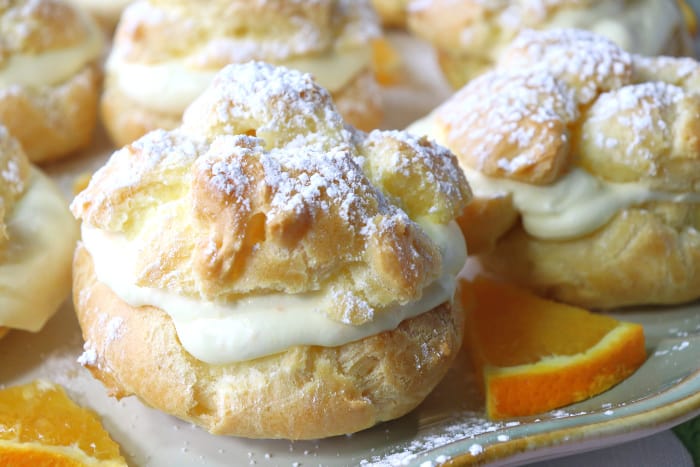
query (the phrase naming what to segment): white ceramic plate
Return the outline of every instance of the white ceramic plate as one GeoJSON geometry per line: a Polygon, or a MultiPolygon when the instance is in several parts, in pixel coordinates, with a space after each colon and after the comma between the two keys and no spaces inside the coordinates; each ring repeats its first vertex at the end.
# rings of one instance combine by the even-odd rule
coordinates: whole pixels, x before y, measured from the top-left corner
{"type": "MultiPolygon", "coordinates": [[[[631,440],[677,424],[700,411],[700,305],[626,313],[622,318],[644,324],[647,335],[649,359],[636,374],[605,394],[567,408],[535,417],[496,423],[484,419],[482,400],[474,386],[466,358],[462,354],[446,378],[421,406],[403,418],[351,436],[304,442],[250,440],[212,436],[200,429],[146,407],[134,398],[117,401],[108,397],[103,388],[76,361],[82,350],[82,338],[70,304],[66,303],[40,333],[12,332],[0,342],[3,364],[0,368],[0,382],[4,385],[19,384],[37,378],[47,378],[63,385],[75,401],[98,412],[130,464],[136,466],[319,465],[427,465],[452,460],[459,464],[491,462],[503,465],[554,457],[631,440]]],[[[385,92],[388,111],[385,127],[402,128],[429,111],[450,93],[436,69],[431,52],[425,45],[401,35],[391,38],[405,57],[407,68],[405,83],[385,92]]],[[[49,173],[59,182],[69,196],[76,176],[101,165],[110,151],[102,135],[94,146],[81,157],[48,168],[49,173]]]]}

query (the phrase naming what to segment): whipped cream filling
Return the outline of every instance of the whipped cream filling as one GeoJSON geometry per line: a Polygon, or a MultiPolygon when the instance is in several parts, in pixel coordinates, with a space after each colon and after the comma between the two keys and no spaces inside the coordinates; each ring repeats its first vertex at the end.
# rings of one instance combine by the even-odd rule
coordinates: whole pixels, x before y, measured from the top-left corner
{"type": "Polygon", "coordinates": [[[293,295],[275,294],[248,297],[229,303],[219,303],[180,296],[164,290],[137,286],[133,281],[135,261],[138,250],[123,234],[110,233],[82,224],[83,244],[92,257],[97,279],[111,289],[120,298],[133,307],[152,305],[164,311],[173,319],[181,345],[194,357],[210,364],[221,364],[252,359],[281,352],[298,345],[338,346],[396,328],[404,320],[428,311],[445,302],[452,301],[456,285],[456,276],[466,262],[466,249],[463,237],[455,222],[448,225],[422,224],[425,230],[439,246],[443,257],[443,268],[441,276],[424,290],[420,299],[414,302],[393,306],[376,314],[374,321],[360,326],[347,325],[328,318],[322,311],[329,306],[318,292],[293,295]]]}
{"type": "Polygon", "coordinates": [[[678,193],[654,191],[642,183],[616,183],[605,181],[579,168],[574,168],[554,183],[546,186],[539,186],[500,178],[488,177],[473,169],[463,168],[468,181],[476,197],[489,198],[510,194],[516,209],[520,212],[524,229],[531,235],[543,239],[564,239],[577,237],[589,233],[606,224],[619,212],[630,207],[652,201],[685,202],[700,203],[700,193],[678,193]]]}
{"type": "MultiPolygon", "coordinates": [[[[489,177],[476,170],[461,164],[462,168],[476,198],[492,198],[507,195],[511,195],[515,207],[521,215],[523,227],[532,236],[544,239],[565,239],[578,237],[589,233],[606,224],[620,211],[633,206],[655,201],[686,202],[700,203],[700,193],[678,193],[654,191],[642,183],[618,183],[606,181],[591,174],[580,168],[574,168],[554,183],[547,185],[534,185],[503,178],[489,177]]],[[[418,136],[428,135],[444,146],[446,135],[433,123],[431,115],[411,124],[406,130],[418,136]]]]}
{"type": "Polygon", "coordinates": [[[21,85],[33,87],[50,86],[64,82],[76,74],[87,65],[98,58],[102,52],[104,38],[102,33],[92,19],[83,15],[83,22],[89,29],[88,38],[70,47],[59,48],[36,53],[19,53],[13,54],[5,59],[4,66],[0,66],[0,86],[21,85]]]}
{"type": "Polygon", "coordinates": [[[624,1],[601,1],[583,8],[562,9],[555,14],[549,22],[545,23],[544,28],[574,28],[585,29],[606,37],[628,52],[652,56],[663,54],[669,41],[673,36],[678,27],[682,27],[683,19],[674,2],[654,0],[639,0],[634,2],[624,1]]]}
{"type": "MultiPolygon", "coordinates": [[[[137,103],[155,111],[177,114],[184,112],[185,108],[208,87],[219,69],[197,69],[187,65],[186,60],[175,60],[153,64],[133,63],[122,60],[117,53],[113,53],[108,60],[106,66],[107,71],[120,91],[137,103]]],[[[365,69],[371,65],[371,49],[365,48],[330,53],[324,56],[291,59],[274,63],[278,65],[312,74],[317,82],[330,92],[336,92],[340,90],[365,69]]]]}
{"type": "Polygon", "coordinates": [[[78,233],[77,224],[68,209],[67,203],[53,183],[37,170],[33,169],[27,190],[17,202],[6,220],[10,240],[4,251],[0,252],[0,325],[34,332],[39,331],[69,293],[71,280],[70,267],[78,233]]]}

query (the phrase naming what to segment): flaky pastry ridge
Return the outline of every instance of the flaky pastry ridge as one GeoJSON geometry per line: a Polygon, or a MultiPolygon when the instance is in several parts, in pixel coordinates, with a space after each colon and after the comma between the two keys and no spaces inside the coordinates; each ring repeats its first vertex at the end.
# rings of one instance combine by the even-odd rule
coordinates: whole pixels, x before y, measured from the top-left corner
{"type": "Polygon", "coordinates": [[[521,211],[516,207],[514,191],[486,194],[475,187],[475,199],[464,212],[461,221],[470,227],[463,230],[471,253],[480,254],[483,264],[492,271],[567,302],[594,307],[612,307],[643,303],[677,303],[700,296],[700,178],[700,97],[698,83],[700,64],[692,59],[663,57],[651,58],[626,53],[606,39],[577,29],[538,32],[526,31],[505,51],[497,69],[476,79],[435,110],[428,119],[434,137],[454,151],[465,170],[492,180],[509,180],[526,187],[551,188],[577,171],[590,175],[593,184],[635,190],[635,199],[612,213],[605,222],[579,234],[547,239],[527,232],[521,221],[521,211]]]}
{"type": "Polygon", "coordinates": [[[225,68],[206,92],[186,110],[181,127],[171,131],[155,131],[116,152],[72,203],[73,214],[91,227],[125,235],[143,251],[135,272],[138,286],[168,289],[183,296],[223,301],[249,294],[281,293],[320,293],[333,303],[327,314],[335,320],[355,324],[371,321],[375,311],[389,305],[414,300],[439,273],[442,259],[436,246],[415,221],[423,218],[446,224],[462,211],[471,194],[453,154],[423,138],[417,139],[400,132],[374,132],[366,134],[345,126],[329,95],[307,75],[258,62],[225,68]]]}
{"type": "Polygon", "coordinates": [[[503,51],[518,34],[527,29],[543,30],[569,27],[590,30],[598,34],[607,35],[628,51],[649,55],[693,55],[692,42],[689,31],[676,1],[636,0],[626,0],[611,2],[600,0],[509,0],[501,1],[479,0],[412,0],[408,7],[408,24],[411,31],[433,44],[437,49],[439,61],[447,79],[455,88],[459,88],[471,79],[493,67],[503,51]]]}

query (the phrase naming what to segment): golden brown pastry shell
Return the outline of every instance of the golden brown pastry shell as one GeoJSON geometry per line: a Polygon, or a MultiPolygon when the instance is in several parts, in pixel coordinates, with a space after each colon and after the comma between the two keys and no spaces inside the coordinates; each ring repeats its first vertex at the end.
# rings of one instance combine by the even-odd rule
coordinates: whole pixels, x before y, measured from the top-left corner
{"type": "MultiPolygon", "coordinates": [[[[171,113],[153,110],[143,106],[130,98],[119,89],[112,79],[108,76],[105,83],[105,87],[100,104],[101,117],[111,139],[118,146],[125,146],[154,129],[173,129],[180,125],[182,118],[182,113],[171,113]]],[[[346,122],[360,129],[367,131],[377,128],[382,120],[383,114],[380,92],[372,71],[368,68],[360,73],[338,92],[332,93],[333,101],[346,122]]]]}
{"type": "MultiPolygon", "coordinates": [[[[478,257],[487,271],[533,289],[539,293],[564,302],[591,308],[612,308],[642,304],[672,304],[690,301],[700,297],[700,206],[694,204],[660,203],[624,210],[604,226],[586,236],[568,240],[543,240],[528,235],[519,223],[497,240],[493,248],[478,257]]],[[[468,219],[463,219],[461,225],[475,225],[468,219]]]]}
{"type": "Polygon", "coordinates": [[[179,343],[173,323],[163,311],[152,307],[133,308],[121,300],[106,286],[96,280],[91,255],[79,244],[74,259],[74,299],[76,312],[88,346],[96,351],[96,361],[85,364],[95,377],[101,380],[113,396],[120,398],[134,394],[153,407],[202,426],[212,433],[259,438],[311,439],[355,432],[407,413],[421,402],[445,374],[456,356],[461,344],[463,315],[460,307],[445,303],[424,314],[404,322],[395,330],[337,347],[299,346],[282,353],[249,361],[217,366],[206,364],[189,355],[179,343]],[[119,320],[119,338],[106,333],[105,323],[113,319],[119,320]]]}
{"type": "Polygon", "coordinates": [[[46,86],[36,89],[20,86],[16,86],[0,94],[0,119],[14,137],[18,139],[30,160],[36,163],[43,163],[62,158],[89,144],[97,121],[97,112],[101,74],[96,65],[88,65],[67,81],[54,86],[46,86]]]}

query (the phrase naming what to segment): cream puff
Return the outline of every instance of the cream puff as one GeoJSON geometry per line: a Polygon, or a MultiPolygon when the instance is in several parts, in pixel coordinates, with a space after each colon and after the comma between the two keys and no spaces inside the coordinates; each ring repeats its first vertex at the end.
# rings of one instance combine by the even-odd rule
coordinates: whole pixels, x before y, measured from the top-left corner
{"type": "Polygon", "coordinates": [[[132,3],[135,0],[67,0],[77,7],[83,9],[88,12],[108,31],[112,31],[118,22],[122,12],[128,4],[132,3]]]}
{"type": "Polygon", "coordinates": [[[100,74],[97,63],[101,55],[103,43],[103,33],[91,18],[59,0],[13,0],[0,5],[0,19],[2,26],[2,43],[0,50],[0,121],[21,143],[29,159],[34,162],[45,162],[66,156],[89,143],[97,120],[97,109],[99,96],[100,74]]]}
{"type": "Polygon", "coordinates": [[[485,269],[559,300],[586,307],[609,308],[637,304],[672,304],[700,298],[700,75],[700,64],[689,58],[652,58],[629,54],[605,38],[578,29],[522,33],[505,52],[497,68],[471,82],[411,130],[420,134],[429,134],[455,152],[476,197],[460,218],[472,253],[477,253],[485,269]]]}
{"type": "Polygon", "coordinates": [[[628,52],[652,56],[660,55],[693,56],[693,48],[688,24],[676,0],[629,0],[611,1],[605,0],[499,1],[465,0],[413,0],[408,7],[408,21],[409,29],[435,46],[440,65],[447,79],[453,87],[459,88],[471,79],[493,67],[504,49],[524,29],[546,29],[575,28],[588,30],[607,37],[628,52]]]}
{"type": "Polygon", "coordinates": [[[78,234],[78,228],[68,209],[67,203],[51,180],[31,165],[19,142],[10,135],[6,128],[0,126],[0,335],[4,335],[9,329],[18,329],[35,332],[40,330],[70,293],[71,260],[78,234]]]}
{"type": "Polygon", "coordinates": [[[454,155],[428,140],[397,131],[365,133],[345,125],[328,92],[315,83],[310,74],[258,62],[226,66],[207,89],[185,112],[182,124],[172,131],[156,130],[116,152],[71,204],[74,215],[82,221],[82,240],[74,259],[74,304],[86,343],[82,363],[118,398],[135,394],[149,405],[202,426],[213,433],[259,438],[309,439],[354,432],[407,413],[427,395],[445,373],[461,347],[462,309],[454,300],[455,278],[466,258],[464,240],[454,219],[472,196],[454,155]]]}
{"type": "Polygon", "coordinates": [[[382,117],[379,89],[372,71],[372,42],[380,33],[377,19],[367,1],[340,0],[317,2],[301,2],[285,0],[262,2],[218,0],[206,2],[180,0],[167,2],[143,1],[133,4],[124,12],[106,67],[106,85],[101,105],[103,120],[112,139],[119,145],[127,144],[155,128],[171,129],[178,126],[184,110],[208,85],[217,71],[228,64],[259,60],[309,72],[331,93],[338,109],[349,123],[366,130],[377,127],[382,117]]]}

